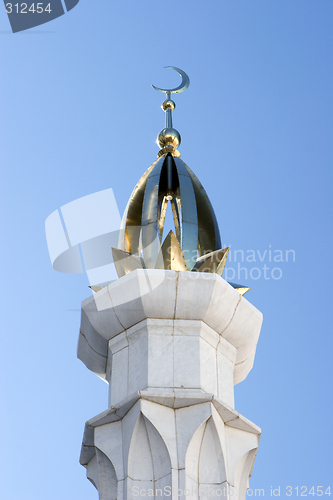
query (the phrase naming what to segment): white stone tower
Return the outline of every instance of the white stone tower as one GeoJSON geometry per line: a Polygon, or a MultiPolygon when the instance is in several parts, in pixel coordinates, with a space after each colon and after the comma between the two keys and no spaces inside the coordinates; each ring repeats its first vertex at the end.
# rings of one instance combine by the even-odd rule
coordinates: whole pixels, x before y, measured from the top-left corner
{"type": "Polygon", "coordinates": [[[166,126],[157,137],[161,148],[157,159],[142,177],[133,192],[125,212],[118,249],[112,249],[119,279],[108,285],[95,287],[96,293],[83,302],[78,350],[78,356],[88,368],[109,383],[109,408],[86,423],[80,460],[87,470],[87,476],[98,490],[100,500],[125,500],[144,497],[181,499],[218,498],[244,500],[259,443],[260,429],[234,410],[234,385],[244,380],[252,367],[262,321],[262,314],[241,295],[249,288],[227,283],[222,276],[229,249],[221,249],[219,230],[214,212],[204,189],[189,167],[181,160],[178,150],[180,135],[172,126],[172,112],[175,106],[169,95],[186,90],[190,81],[183,71],[173,67],[183,77],[182,85],[172,90],[156,89],[168,95],[162,106],[166,113],[166,126]],[[170,202],[175,227],[163,241],[165,214],[170,202]]]}

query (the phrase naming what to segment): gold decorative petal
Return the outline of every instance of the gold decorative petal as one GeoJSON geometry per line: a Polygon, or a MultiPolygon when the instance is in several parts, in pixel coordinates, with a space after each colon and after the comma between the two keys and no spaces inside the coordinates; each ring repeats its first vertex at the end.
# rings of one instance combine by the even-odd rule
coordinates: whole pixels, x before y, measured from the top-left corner
{"type": "Polygon", "coordinates": [[[89,286],[89,288],[93,290],[95,293],[103,289],[103,287],[101,286],[97,286],[97,285],[95,286],[89,286]]]}
{"type": "Polygon", "coordinates": [[[229,247],[223,250],[225,250],[225,253],[222,258],[220,262],[216,271],[217,274],[222,277],[222,276],[226,263],[229,250],[229,247]]]}
{"type": "Polygon", "coordinates": [[[248,287],[243,285],[239,285],[234,283],[228,282],[240,295],[243,295],[251,289],[251,287],[248,287]]]}
{"type": "Polygon", "coordinates": [[[225,266],[228,254],[229,248],[228,246],[227,248],[214,251],[207,254],[197,259],[196,263],[191,271],[216,273],[222,276],[223,271],[225,266]]]}
{"type": "Polygon", "coordinates": [[[180,271],[187,271],[184,255],[180,246],[178,240],[172,230],[171,230],[166,237],[163,243],[160,251],[158,255],[155,267],[157,269],[162,269],[180,271]]]}
{"type": "Polygon", "coordinates": [[[141,269],[145,268],[144,264],[143,259],[138,256],[129,253],[120,249],[112,248],[113,259],[117,273],[120,278],[136,269],[141,269]]]}

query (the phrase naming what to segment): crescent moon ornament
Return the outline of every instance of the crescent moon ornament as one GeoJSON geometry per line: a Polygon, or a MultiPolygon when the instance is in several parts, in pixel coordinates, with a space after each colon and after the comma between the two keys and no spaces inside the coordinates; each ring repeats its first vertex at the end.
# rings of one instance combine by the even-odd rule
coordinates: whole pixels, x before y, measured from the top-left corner
{"type": "Polygon", "coordinates": [[[173,89],[162,89],[157,87],[153,85],[152,86],[154,89],[160,92],[168,94],[168,95],[173,94],[180,93],[184,91],[189,87],[190,81],[190,80],[187,74],[182,70],[178,68],[170,66],[166,67],[165,68],[174,70],[180,74],[182,78],[182,80],[181,84],[177,87],[173,89]]]}

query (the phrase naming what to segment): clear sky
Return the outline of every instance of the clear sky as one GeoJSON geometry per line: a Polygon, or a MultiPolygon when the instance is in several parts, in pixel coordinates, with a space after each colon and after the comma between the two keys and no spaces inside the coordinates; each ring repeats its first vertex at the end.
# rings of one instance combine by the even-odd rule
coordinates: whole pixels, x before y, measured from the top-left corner
{"type": "Polygon", "coordinates": [[[72,11],[52,22],[26,32],[12,34],[4,7],[0,9],[1,90],[0,94],[1,162],[1,249],[2,261],[1,340],[2,438],[0,498],[4,500],[96,500],[97,494],[78,462],[85,421],[107,408],[107,387],[76,358],[81,301],[89,295],[87,275],[65,275],[52,270],[45,241],[44,220],[63,204],[100,190],[112,187],[121,213],[136,183],[157,155],[156,136],[164,125],[164,114],[160,108],[163,97],[149,86],[178,86],[179,75],[162,67],[170,64],[186,71],[192,80],[188,90],[175,98],[174,125],[182,135],[181,156],[203,183],[215,209],[224,245],[230,245],[233,259],[228,266],[238,272],[238,264],[246,269],[235,280],[253,287],[245,297],[264,313],[264,321],[253,370],[235,390],[236,409],[262,428],[262,437],[250,484],[251,489],[262,488],[269,497],[271,487],[281,487],[281,498],[286,498],[286,487],[332,486],[332,309],[331,303],[332,261],[332,95],[333,0],[182,0],[178,2],[81,0],[72,11]],[[249,249],[255,251],[256,261],[246,262],[249,249]],[[285,261],[273,262],[278,254],[285,261]]]}

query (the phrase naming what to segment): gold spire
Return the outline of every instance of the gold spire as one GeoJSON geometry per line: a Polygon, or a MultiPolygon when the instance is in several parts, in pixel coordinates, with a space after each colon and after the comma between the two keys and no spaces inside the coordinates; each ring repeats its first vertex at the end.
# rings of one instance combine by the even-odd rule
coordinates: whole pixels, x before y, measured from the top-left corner
{"type": "Polygon", "coordinates": [[[180,154],[177,149],[181,142],[181,137],[178,131],[173,127],[172,120],[172,112],[176,107],[175,103],[171,98],[171,94],[181,93],[187,89],[190,83],[190,79],[186,73],[178,68],[170,66],[165,68],[173,69],[179,73],[182,77],[182,81],[180,85],[173,89],[162,89],[152,85],[153,88],[158,91],[166,94],[166,99],[162,104],[162,108],[166,114],[165,127],[158,135],[157,142],[161,149],[158,154],[158,157],[165,155],[165,154],[170,153],[174,156],[180,157],[180,154]]]}

